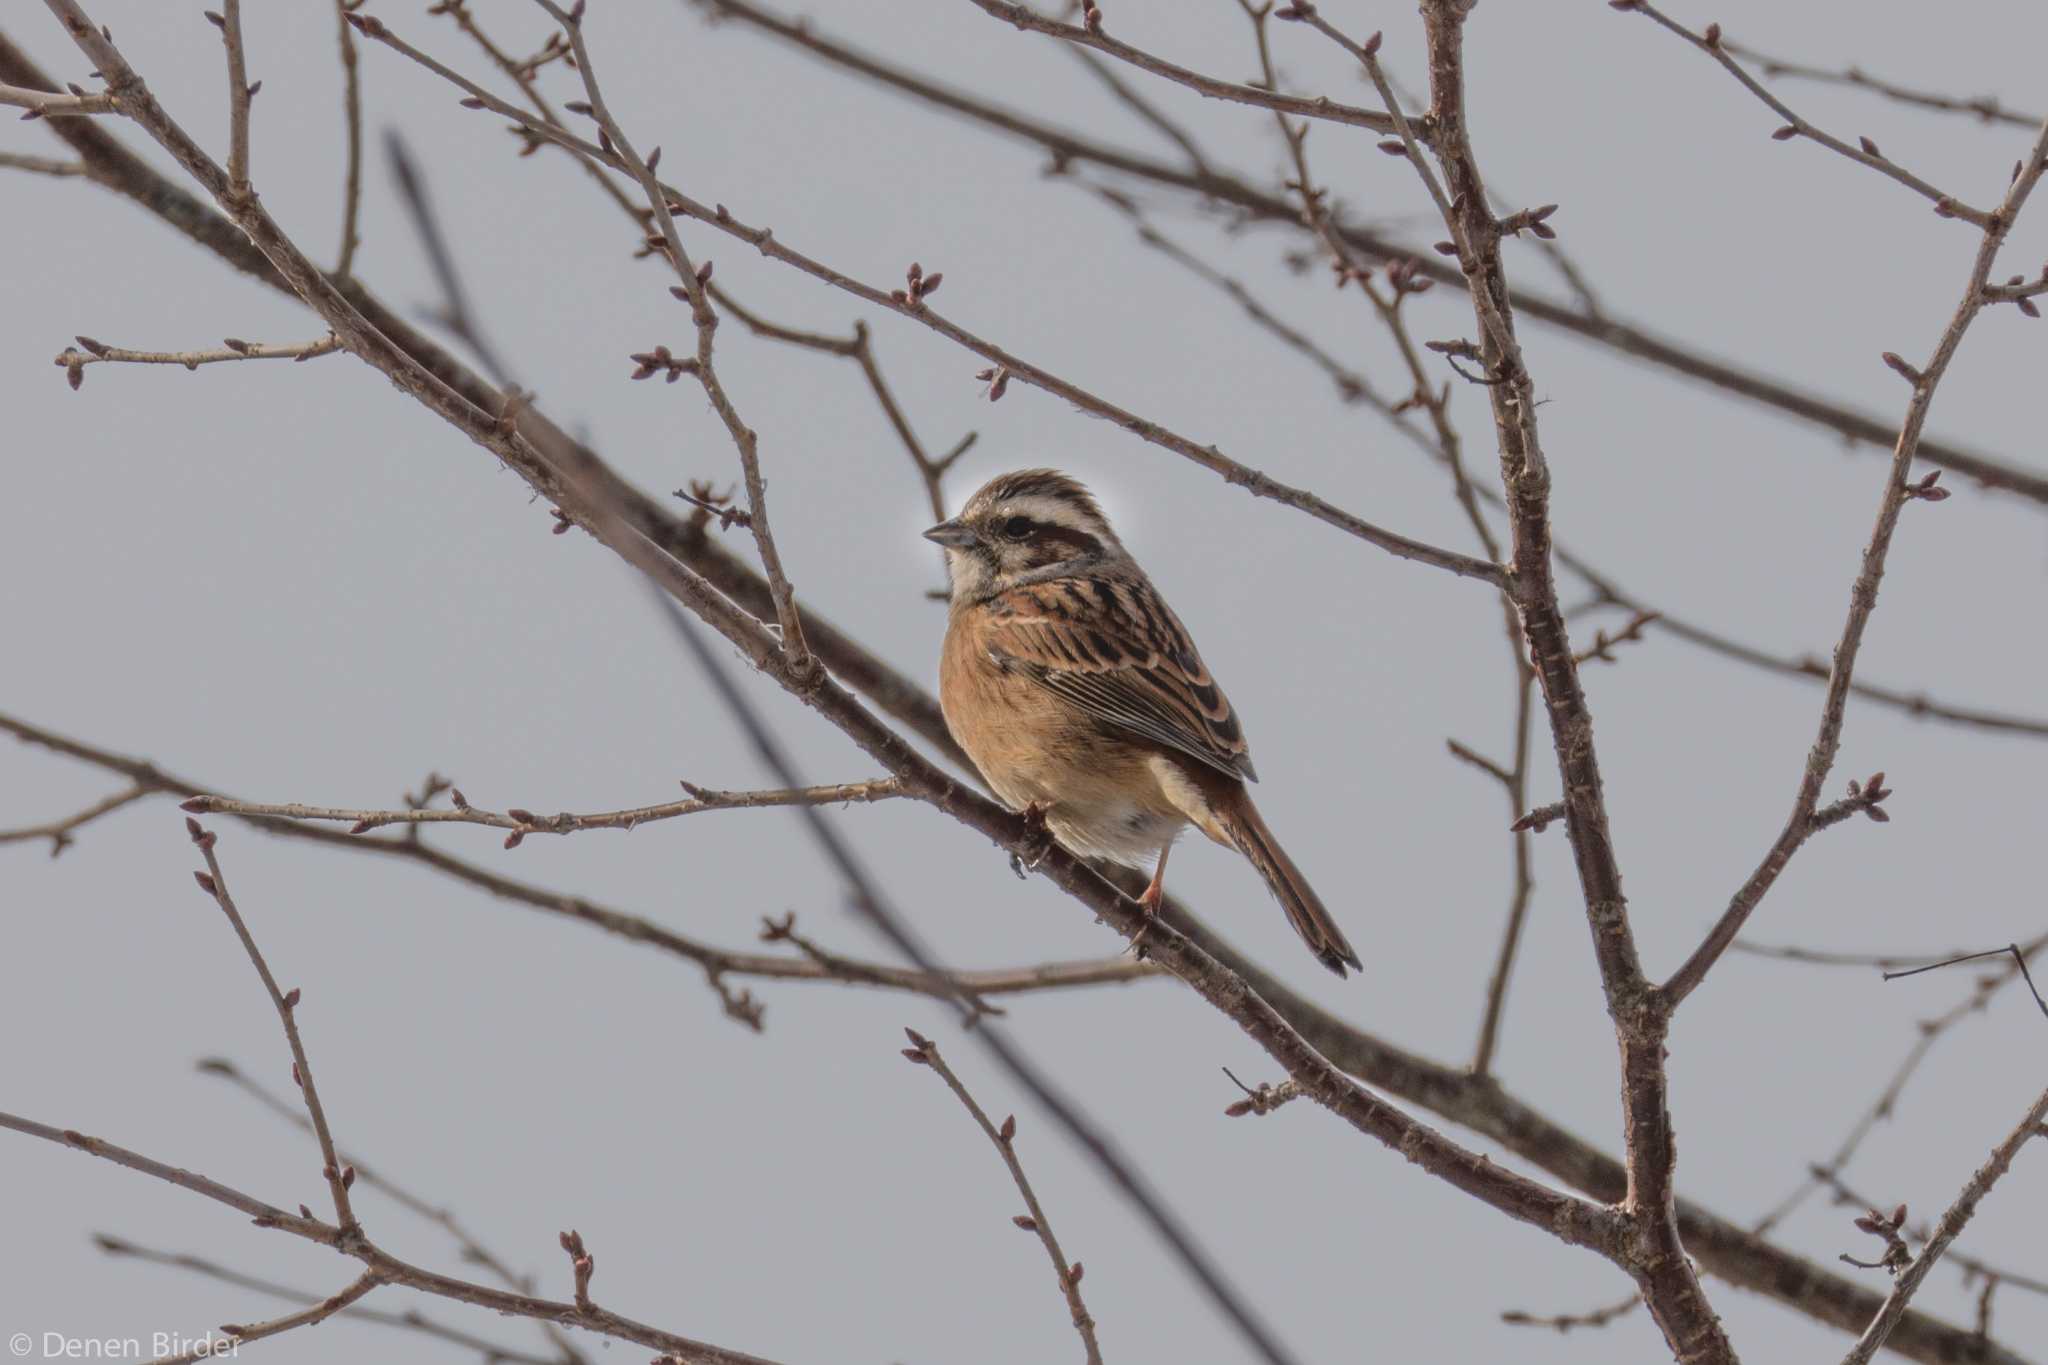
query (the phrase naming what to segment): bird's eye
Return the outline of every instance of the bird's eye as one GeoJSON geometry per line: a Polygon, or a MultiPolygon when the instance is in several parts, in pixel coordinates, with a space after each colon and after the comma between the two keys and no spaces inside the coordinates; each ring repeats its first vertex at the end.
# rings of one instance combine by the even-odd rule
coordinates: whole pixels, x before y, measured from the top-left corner
{"type": "Polygon", "coordinates": [[[1002,523],[1001,532],[1007,538],[1014,541],[1022,541],[1028,539],[1033,530],[1033,522],[1026,516],[1013,516],[1002,523]]]}

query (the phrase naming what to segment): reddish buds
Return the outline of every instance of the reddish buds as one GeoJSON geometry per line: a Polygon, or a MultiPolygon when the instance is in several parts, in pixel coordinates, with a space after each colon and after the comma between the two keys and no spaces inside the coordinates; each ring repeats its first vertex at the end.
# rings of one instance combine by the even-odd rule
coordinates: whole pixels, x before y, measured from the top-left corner
{"type": "Polygon", "coordinates": [[[1038,1225],[1035,1219],[1027,1215],[1015,1215],[1011,1220],[1015,1226],[1025,1231],[1036,1232],[1038,1225]]]}
{"type": "Polygon", "coordinates": [[[213,877],[207,872],[203,870],[198,870],[194,872],[196,882],[203,891],[210,896],[218,896],[218,887],[213,877]]]}
{"type": "Polygon", "coordinates": [[[1906,498],[1936,502],[1946,500],[1951,494],[1951,490],[1938,486],[1942,471],[1937,469],[1929,473],[1916,483],[1907,483],[1904,490],[1906,498]]]}
{"type": "Polygon", "coordinates": [[[1780,127],[1773,131],[1771,135],[1773,140],[1786,141],[1798,136],[1799,131],[1796,126],[1787,124],[1780,127]]]}
{"type": "Polygon", "coordinates": [[[1005,1118],[999,1130],[999,1135],[1002,1142],[1008,1145],[1014,1138],[1017,1127],[1014,1115],[1010,1115],[1005,1118]]]}
{"type": "Polygon", "coordinates": [[[927,296],[937,291],[942,282],[943,276],[941,272],[935,272],[928,276],[925,275],[920,264],[913,262],[906,273],[907,290],[892,291],[892,298],[898,302],[916,306],[927,296]]]}
{"type": "Polygon", "coordinates": [[[1868,155],[1880,159],[1884,159],[1878,145],[1870,138],[1866,136],[1859,136],[1859,144],[1862,150],[1868,155]]]}

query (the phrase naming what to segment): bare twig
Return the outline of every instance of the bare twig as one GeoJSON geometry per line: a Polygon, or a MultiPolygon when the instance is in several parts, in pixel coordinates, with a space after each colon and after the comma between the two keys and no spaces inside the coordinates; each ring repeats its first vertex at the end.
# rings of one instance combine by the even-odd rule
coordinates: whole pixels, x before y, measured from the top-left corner
{"type": "Polygon", "coordinates": [[[250,803],[212,795],[193,796],[181,807],[191,813],[212,813],[349,823],[354,835],[389,825],[447,823],[480,825],[510,830],[515,835],[506,842],[509,848],[528,834],[568,834],[595,829],[632,830],[643,824],[708,811],[776,806],[868,803],[905,795],[897,779],[875,779],[861,782],[794,789],[751,791],[716,791],[683,784],[692,793],[688,800],[601,813],[544,815],[516,807],[499,813],[470,806],[458,791],[453,809],[357,810],[288,803],[250,803]]]}
{"type": "Polygon", "coordinates": [[[1852,588],[1850,607],[1836,648],[1816,740],[1806,759],[1791,816],[1756,870],[1736,893],[1718,923],[1664,986],[1674,1005],[1694,989],[1726,949],[1797,850],[1812,833],[1819,794],[1838,752],[1853,674],[1865,630],[1874,611],[1890,545],[1904,506],[1913,499],[1908,478],[1934,396],[1968,329],[1985,304],[1982,291],[2006,236],[2043,172],[2048,150],[2048,124],[2044,124],[2020,171],[1989,218],[1962,297],[1926,364],[1920,367],[1899,433],[1874,526],[1852,588]]]}
{"type": "Polygon", "coordinates": [[[1644,0],[1630,0],[1614,7],[1642,14],[1710,56],[1785,122],[1771,136],[1782,141],[1802,136],[1840,155],[1883,174],[1931,201],[1940,216],[1964,219],[1982,229],[1990,228],[1991,216],[1942,191],[1881,154],[1870,138],[1861,139],[1861,146],[1851,146],[1805,120],[1756,79],[1737,61],[1722,38],[1719,24],[1710,24],[1704,32],[1696,32],[1667,16],[1644,0]]]}
{"type": "Polygon", "coordinates": [[[764,480],[759,463],[757,434],[742,421],[715,370],[713,356],[717,319],[706,294],[710,265],[694,266],[681,241],[665,190],[606,105],[583,35],[580,9],[575,18],[550,0],[535,0],[562,27],[573,50],[589,106],[616,163],[640,184],[694,319],[697,335],[695,376],[726,427],[739,456],[748,499],[750,526],[776,606],[783,650],[797,679],[807,679],[818,669],[804,636],[790,583],[770,526],[764,480]]]}
{"type": "MultiPolygon", "coordinates": [[[[1082,162],[1237,208],[1254,220],[1299,227],[1300,211],[1289,199],[1221,171],[1201,174],[1102,142],[1001,106],[824,35],[817,24],[785,17],[748,0],[687,0],[717,17],[741,21],[813,56],[1001,134],[1045,149],[1059,166],[1082,162]]],[[[1896,424],[1788,385],[1773,375],[1720,360],[1642,326],[1596,314],[1548,296],[1516,288],[1508,294],[1516,313],[1826,429],[1854,442],[1888,448],[1896,434],[1896,424]]],[[[1923,440],[1922,458],[2038,503],[2048,503],[2048,475],[1947,442],[1923,440]]],[[[1415,256],[1415,243],[1394,240],[1367,228],[1347,223],[1338,227],[1345,240],[1373,261],[1393,261],[1415,256]]],[[[1423,278],[1463,286],[1458,265],[1423,257],[1416,264],[1423,278]]]]}
{"type": "Polygon", "coordinates": [[[1994,96],[1960,98],[1911,88],[1873,76],[1855,66],[1834,70],[1773,57],[1724,38],[1722,43],[1732,55],[1754,62],[1767,79],[1788,78],[1857,88],[1891,100],[1934,111],[1962,114],[1974,117],[1983,123],[2035,128],[2043,122],[2043,116],[2008,109],[1994,96]]]}
{"type": "MultiPolygon", "coordinates": [[[[934,975],[913,969],[809,950],[802,956],[732,951],[682,935],[651,919],[514,879],[413,840],[353,835],[294,820],[243,814],[237,817],[266,832],[336,848],[404,859],[493,895],[545,913],[562,916],[633,942],[656,948],[699,966],[714,983],[729,976],[805,982],[835,981],[910,992],[952,1001],[963,989],[975,998],[1137,981],[1163,974],[1159,966],[1123,956],[934,975]]],[[[183,798],[204,794],[202,785],[132,757],[113,753],[0,714],[0,731],[129,779],[149,790],[183,798]]]]}
{"type": "Polygon", "coordinates": [[[383,1283],[405,1286],[431,1295],[483,1307],[502,1314],[558,1322],[672,1353],[697,1365],[775,1365],[760,1357],[698,1341],[605,1310],[518,1293],[455,1278],[402,1260],[368,1241],[357,1227],[351,1233],[317,1219],[279,1209],[230,1186],[75,1130],[61,1129],[9,1113],[0,1113],[0,1127],[98,1157],[191,1191],[251,1215],[259,1227],[283,1231],[354,1257],[383,1283]]]}
{"type": "Polygon", "coordinates": [[[1222,80],[1195,72],[1111,37],[1104,33],[1099,11],[1090,3],[1096,18],[1078,25],[1058,21],[1009,0],[970,0],[984,12],[1019,29],[1033,31],[1086,47],[1192,90],[1208,98],[1260,107],[1299,117],[1321,119],[1386,132],[1392,131],[1392,124],[1384,114],[1335,102],[1323,97],[1305,98],[1222,80]]]}
{"type": "Polygon", "coordinates": [[[81,161],[73,161],[7,152],[0,152],[0,169],[9,169],[56,178],[89,177],[89,168],[81,161]]]}
{"type": "Polygon", "coordinates": [[[122,112],[113,91],[90,94],[74,85],[70,94],[57,94],[40,90],[0,83],[0,106],[24,108],[29,111],[26,118],[62,117],[122,112]]]}
{"type": "Polygon", "coordinates": [[[715,284],[708,286],[713,301],[758,336],[802,349],[848,358],[856,363],[889,424],[910,457],[925,488],[934,520],[942,520],[949,514],[941,483],[945,475],[974,444],[978,436],[971,431],[944,455],[933,458],[916,435],[881,370],[875,354],[870,331],[865,322],[856,318],[851,337],[841,338],[781,325],[767,320],[741,306],[715,284]]]}
{"type": "MultiPolygon", "coordinates": [[[[1939,1042],[1963,1019],[1986,1010],[1994,996],[2022,975],[2016,964],[1977,979],[1970,992],[1942,1015],[1918,1022],[1914,1041],[1873,1102],[1862,1111],[1827,1161],[1810,1165],[1806,1179],[1751,1225],[1758,1234],[1768,1232],[1798,1208],[1812,1194],[1846,1169],[1865,1140],[1879,1123],[1894,1116],[1904,1090],[1939,1042]]],[[[2018,960],[2024,961],[2048,948],[2048,933],[2019,946],[2018,960]]],[[[1850,955],[1816,955],[1797,950],[1764,950],[1772,954],[1802,961],[1829,960],[1850,955]]],[[[1853,964],[1887,968],[1897,965],[1873,959],[1853,964]]],[[[2009,951],[2000,949],[1993,955],[2004,955],[2009,951]]]]}
{"type": "Polygon", "coordinates": [[[230,150],[227,165],[229,193],[236,197],[247,197],[250,192],[250,110],[255,88],[248,81],[239,0],[224,0],[220,15],[207,14],[222,31],[225,49],[229,95],[230,123],[230,150]]]}
{"type": "Polygon", "coordinates": [[[74,841],[74,832],[87,824],[150,794],[152,789],[138,782],[125,791],[112,794],[67,817],[37,825],[0,830],[0,844],[46,838],[50,840],[50,857],[60,856],[74,841]]]}
{"type": "Polygon", "coordinates": [[[905,1029],[912,1046],[903,1052],[910,1061],[927,1066],[940,1076],[996,1148],[1029,1211],[1013,1221],[1036,1234],[1047,1252],[1089,1365],[1102,1365],[1103,1359],[1096,1336],[1095,1323],[1084,1302],[1079,1287],[1082,1277],[1082,1263],[1068,1261],[1015,1151],[1016,1120],[1008,1116],[998,1128],[941,1056],[934,1042],[913,1030],[905,1029]]]}
{"type": "Polygon", "coordinates": [[[1866,1365],[1884,1344],[1930,1270],[1971,1219],[1978,1205],[2010,1166],[2019,1149],[2042,1132],[2043,1119],[2048,1117],[2048,1091],[2044,1091],[2031,1105],[2011,1133],[1994,1148],[1989,1158],[1972,1176],[1938,1223],[1922,1251],[1900,1272],[1883,1305],[1844,1360],[1843,1365],[1866,1365]]]}
{"type": "MultiPolygon", "coordinates": [[[[1169,897],[1167,913],[1213,953],[1227,956],[1255,989],[1352,1074],[1502,1144],[1508,1150],[1602,1200],[1619,1200],[1626,1186],[1622,1165],[1507,1092],[1498,1081],[1420,1059],[1324,1012],[1193,921],[1169,897]]],[[[701,964],[707,972],[801,980],[837,980],[808,958],[741,956],[679,937],[653,921],[495,874],[420,843],[377,836],[356,837],[314,825],[249,817],[259,830],[341,849],[400,858],[540,912],[562,915],[701,964]]],[[[1677,1210],[1688,1248],[1714,1273],[1837,1327],[1857,1332],[1881,1303],[1880,1297],[1682,1199],[1677,1210]]],[[[957,981],[978,995],[1135,979],[1163,971],[1156,963],[1134,963],[1128,957],[999,972],[957,972],[957,981]]],[[[178,796],[194,795],[202,785],[137,759],[107,751],[0,714],[0,732],[178,796]]],[[[1981,1346],[1971,1331],[1910,1311],[1893,1337],[1894,1348],[1931,1365],[1981,1346]]],[[[954,986],[921,979],[913,971],[869,965],[880,979],[847,978],[952,999],[954,986]]],[[[2023,1365],[2012,1353],[1994,1349],[1995,1365],[2023,1365]]],[[[936,743],[945,735],[934,709],[929,738],[936,743]]]]}
{"type": "Polygon", "coordinates": [[[207,871],[196,875],[200,888],[213,898],[228,919],[265,988],[278,1015],[293,1059],[292,1075],[299,1086],[310,1124],[324,1160],[323,1172],[334,1205],[340,1246],[361,1235],[360,1228],[352,1208],[349,1190],[355,1178],[354,1171],[339,1158],[299,1031],[295,1014],[301,998],[297,987],[286,993],[278,985],[231,895],[215,851],[216,836],[202,829],[195,820],[187,819],[187,829],[207,864],[207,871]]]}
{"type": "Polygon", "coordinates": [[[1229,1117],[1240,1117],[1248,1114],[1267,1115],[1300,1096],[1302,1092],[1300,1086],[1291,1079],[1277,1084],[1264,1082],[1256,1087],[1247,1086],[1226,1067],[1223,1073],[1245,1094],[1243,1098],[1227,1106],[1223,1112],[1229,1117]]]}
{"type": "MultiPolygon", "coordinates": [[[[157,1250],[112,1235],[96,1232],[92,1240],[105,1254],[184,1270],[233,1287],[309,1306],[319,1303],[322,1296],[244,1273],[195,1255],[157,1250]]],[[[338,1315],[354,1320],[417,1333],[508,1365],[571,1365],[568,1358],[561,1355],[545,1356],[507,1346],[448,1326],[413,1310],[389,1312],[363,1306],[359,1303],[343,1308],[338,1315]]],[[[555,1330],[553,1324],[543,1323],[544,1329],[555,1330]]]]}
{"type": "Polygon", "coordinates": [[[208,364],[265,359],[287,359],[296,362],[317,358],[343,349],[340,339],[331,333],[317,340],[300,343],[252,343],[229,337],[220,348],[175,352],[155,352],[108,346],[90,337],[77,337],[78,347],[68,347],[52,359],[54,364],[65,369],[72,388],[79,388],[85,366],[102,363],[179,365],[191,371],[208,364]]]}
{"type": "MultiPolygon", "coordinates": [[[[866,284],[783,244],[771,229],[749,226],[727,211],[697,201],[663,183],[666,210],[706,224],[755,247],[758,251],[854,296],[926,326],[988,360],[1012,378],[1036,386],[1141,438],[1203,466],[1253,495],[1293,507],[1400,557],[1496,585],[1503,575],[1496,564],[1441,549],[1383,529],[1334,506],[1314,494],[1288,485],[1225,456],[1215,445],[1203,445],[1102,398],[956,325],[922,302],[866,284]]],[[[359,30],[461,88],[471,99],[543,137],[604,165],[624,167],[616,154],[560,130],[512,106],[397,37],[382,22],[355,15],[359,30]]]]}
{"type": "MultiPolygon", "coordinates": [[[[1943,1258],[1959,1271],[1966,1284],[1979,1278],[2038,1295],[2048,1296],[2048,1281],[1991,1264],[1952,1249],[1943,1258]]],[[[1812,1171],[1813,1178],[1830,1191],[1837,1205],[1873,1209],[1880,1201],[1869,1199],[1853,1190],[1836,1173],[1816,1165],[1812,1171]]],[[[1932,1237],[1932,1228],[1923,1221],[1920,1225],[1904,1224],[1901,1230],[1913,1240],[1924,1244],[1932,1237]]]]}
{"type": "MultiPolygon", "coordinates": [[[[464,1261],[487,1269],[504,1287],[531,1294],[535,1287],[531,1277],[516,1272],[463,1225],[449,1209],[422,1199],[374,1168],[352,1151],[340,1150],[341,1159],[356,1173],[356,1184],[376,1190],[419,1217],[442,1228],[459,1247],[464,1261]]],[[[228,1081],[278,1117],[309,1133],[313,1130],[304,1111],[268,1089],[225,1058],[202,1058],[197,1064],[198,1072],[228,1081]]],[[[566,1365],[582,1365],[584,1355],[555,1324],[543,1321],[538,1326],[566,1365]]]]}
{"type": "Polygon", "coordinates": [[[343,220],[335,274],[344,280],[352,276],[358,247],[363,155],[363,128],[359,65],[354,33],[346,17],[365,0],[335,0],[340,62],[344,80],[344,116],[347,152],[343,192],[343,220]]]}
{"type": "Polygon", "coordinates": [[[502,387],[511,385],[511,373],[478,324],[425,183],[402,136],[395,130],[387,130],[384,143],[400,198],[413,225],[441,291],[440,303],[433,310],[433,319],[464,343],[493,382],[502,387]]]}
{"type": "MultiPolygon", "coordinates": [[[[340,1291],[296,1312],[261,1322],[246,1324],[223,1324],[219,1330],[232,1340],[232,1350],[238,1352],[241,1345],[321,1322],[352,1305],[383,1283],[375,1270],[366,1270],[361,1276],[340,1291]]],[[[224,1353],[220,1342],[205,1340],[190,1350],[173,1355],[158,1358],[152,1365],[189,1365],[224,1353]]]]}
{"type": "Polygon", "coordinates": [[[1499,1316],[1504,1324],[1550,1329],[1563,1334],[1579,1328],[1598,1329],[1628,1315],[1643,1304],[1642,1294],[1636,1293],[1612,1304],[1575,1314],[1552,1314],[1540,1315],[1518,1310],[1505,1310],[1499,1316]]]}

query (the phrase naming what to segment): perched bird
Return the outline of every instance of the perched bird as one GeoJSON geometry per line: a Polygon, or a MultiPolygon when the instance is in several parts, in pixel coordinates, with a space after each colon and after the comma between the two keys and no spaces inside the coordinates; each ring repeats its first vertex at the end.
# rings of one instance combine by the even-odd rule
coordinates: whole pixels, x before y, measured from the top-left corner
{"type": "Polygon", "coordinates": [[[951,585],[949,626],[940,657],[941,702],[949,729],[1000,799],[1014,809],[1041,814],[1049,834],[1075,855],[1156,868],[1140,903],[1156,912],[1171,844],[1189,823],[1251,860],[1316,958],[1339,975],[1363,965],[1320,899],[1265,825],[1245,786],[1256,778],[1239,722],[1176,615],[1123,546],[1089,491],[1066,474],[1041,468],[1000,475],[974,494],[960,514],[923,534],[945,548],[951,585]]]}

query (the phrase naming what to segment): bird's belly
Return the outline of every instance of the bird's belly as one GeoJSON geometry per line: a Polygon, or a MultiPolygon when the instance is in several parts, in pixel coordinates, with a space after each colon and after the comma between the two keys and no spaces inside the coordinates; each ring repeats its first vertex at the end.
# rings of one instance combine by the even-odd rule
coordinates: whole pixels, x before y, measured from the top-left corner
{"type": "Polygon", "coordinates": [[[1093,757],[1107,762],[1087,763],[1056,751],[1011,756],[1009,762],[983,768],[999,798],[1015,810],[1036,806],[1044,811],[1048,831],[1067,849],[1084,858],[1102,858],[1147,869],[1188,824],[1186,816],[1169,804],[1141,763],[1119,763],[1123,755],[1098,751],[1093,757]]]}
{"type": "Polygon", "coordinates": [[[950,730],[1003,803],[1016,811],[1035,806],[1044,811],[1048,831],[1073,854],[1148,868],[1189,822],[1165,791],[1145,749],[1104,733],[1097,723],[1074,714],[1033,682],[989,667],[950,635],[941,665],[941,702],[950,730]]]}

